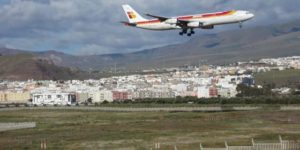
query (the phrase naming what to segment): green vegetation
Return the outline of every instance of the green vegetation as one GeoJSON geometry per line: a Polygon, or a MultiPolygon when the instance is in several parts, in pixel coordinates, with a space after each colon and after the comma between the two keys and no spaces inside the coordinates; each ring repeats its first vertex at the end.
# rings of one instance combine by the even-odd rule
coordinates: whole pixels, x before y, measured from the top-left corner
{"type": "Polygon", "coordinates": [[[267,72],[255,74],[254,76],[256,83],[256,84],[260,85],[273,84],[277,86],[275,87],[283,87],[300,88],[300,70],[298,69],[289,69],[287,70],[280,71],[278,70],[274,70],[267,72]]]}
{"type": "Polygon", "coordinates": [[[225,98],[201,98],[199,99],[195,97],[186,97],[168,98],[146,99],[128,100],[110,103],[104,102],[100,105],[105,106],[122,106],[126,107],[131,106],[143,106],[150,107],[155,106],[153,107],[161,106],[165,107],[166,106],[204,106],[215,105],[219,106],[226,105],[238,105],[242,106],[253,105],[277,105],[300,104],[300,96],[294,95],[290,95],[286,96],[265,96],[247,97],[225,98]]]}
{"type": "Polygon", "coordinates": [[[170,149],[176,144],[178,148],[189,150],[198,149],[200,140],[206,146],[223,146],[223,141],[226,140],[231,144],[239,145],[240,144],[250,144],[251,137],[262,139],[277,138],[280,134],[285,139],[300,139],[300,111],[279,111],[268,109],[267,110],[257,111],[231,112],[207,113],[200,113],[194,112],[184,113],[180,112],[176,113],[172,112],[145,112],[133,113],[86,111],[62,110],[25,110],[5,112],[0,112],[0,122],[29,122],[33,121],[37,123],[37,128],[31,129],[24,129],[12,131],[0,132],[0,149],[40,149],[40,141],[46,139],[47,141],[47,149],[73,149],[149,149],[154,146],[154,143],[160,141],[162,149],[170,149]]]}
{"type": "Polygon", "coordinates": [[[238,92],[237,97],[252,97],[265,96],[269,96],[273,94],[271,90],[276,86],[273,84],[267,84],[265,85],[261,88],[254,87],[245,85],[246,84],[240,84],[237,86],[237,90],[239,93],[238,92]]]}

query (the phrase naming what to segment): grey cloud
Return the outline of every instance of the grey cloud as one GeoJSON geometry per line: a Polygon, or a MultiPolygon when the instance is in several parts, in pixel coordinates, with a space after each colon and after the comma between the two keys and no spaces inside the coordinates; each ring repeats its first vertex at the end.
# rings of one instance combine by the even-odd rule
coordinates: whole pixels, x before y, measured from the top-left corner
{"type": "MultiPolygon", "coordinates": [[[[177,36],[177,31],[156,32],[126,27],[122,26],[118,21],[127,20],[120,6],[125,3],[130,4],[142,13],[151,13],[165,16],[180,15],[194,13],[201,13],[226,10],[231,9],[242,9],[254,11],[256,15],[255,20],[248,22],[247,26],[254,26],[278,22],[284,20],[299,19],[299,9],[300,1],[290,0],[251,0],[191,0],[187,1],[177,0],[154,0],[150,1],[146,0],[140,0],[136,1],[128,0],[113,0],[109,1],[105,0],[11,0],[10,3],[0,6],[0,45],[7,45],[14,48],[39,50],[46,49],[55,49],[72,53],[86,54],[87,53],[94,54],[124,52],[136,51],[140,49],[187,41],[189,38],[177,36]]],[[[225,30],[232,26],[217,28],[214,32],[225,30]]],[[[199,34],[208,32],[199,30],[199,34]]]]}

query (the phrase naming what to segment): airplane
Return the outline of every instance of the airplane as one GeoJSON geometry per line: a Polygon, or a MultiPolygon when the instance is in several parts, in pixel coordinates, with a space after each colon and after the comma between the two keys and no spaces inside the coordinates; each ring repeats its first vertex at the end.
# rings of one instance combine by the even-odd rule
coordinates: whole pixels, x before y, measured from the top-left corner
{"type": "Polygon", "coordinates": [[[122,5],[129,22],[124,21],[120,22],[127,26],[130,26],[150,30],[168,30],[181,29],[180,35],[188,34],[186,36],[190,36],[195,33],[194,29],[198,28],[203,29],[213,29],[217,25],[239,23],[240,28],[242,28],[242,23],[253,18],[256,16],[248,11],[238,10],[232,10],[228,11],[211,13],[202,14],[188,15],[184,16],[168,17],[160,16],[149,14],[144,14],[149,17],[156,18],[149,20],[144,18],[138,13],[129,5],[125,4],[127,5],[122,5]]]}

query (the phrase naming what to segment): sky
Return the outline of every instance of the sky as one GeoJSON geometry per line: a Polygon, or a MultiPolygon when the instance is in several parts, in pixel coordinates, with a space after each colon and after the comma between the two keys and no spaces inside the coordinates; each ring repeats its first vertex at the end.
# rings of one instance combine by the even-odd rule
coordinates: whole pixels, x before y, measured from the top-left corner
{"type": "MultiPolygon", "coordinates": [[[[142,14],[149,13],[164,16],[173,16],[231,10],[247,10],[252,12],[256,15],[255,19],[249,21],[243,24],[246,28],[270,24],[279,23],[295,19],[300,19],[300,0],[150,0],[53,0],[0,0],[0,47],[4,47],[11,48],[36,51],[55,50],[71,54],[80,55],[106,54],[113,53],[126,53],[166,45],[188,41],[191,37],[183,36],[179,36],[177,31],[150,31],[124,26],[118,22],[127,20],[121,6],[123,4],[130,4],[137,11],[142,14]]],[[[239,25],[218,26],[215,30],[197,30],[195,34],[204,34],[220,32],[226,30],[237,29],[239,25]]]]}

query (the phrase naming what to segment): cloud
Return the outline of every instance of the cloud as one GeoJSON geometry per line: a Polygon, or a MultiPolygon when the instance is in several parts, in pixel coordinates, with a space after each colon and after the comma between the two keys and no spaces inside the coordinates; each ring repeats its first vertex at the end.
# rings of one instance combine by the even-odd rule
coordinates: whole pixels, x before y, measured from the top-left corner
{"type": "MultiPolygon", "coordinates": [[[[44,50],[53,49],[74,54],[88,54],[121,53],[134,51],[157,46],[188,41],[189,37],[179,37],[177,31],[156,32],[138,29],[122,26],[118,21],[127,20],[121,8],[121,4],[128,3],[142,13],[151,13],[159,15],[168,16],[219,11],[231,9],[238,9],[249,10],[256,13],[256,19],[251,21],[246,26],[254,26],[280,22],[299,18],[300,11],[298,8],[300,1],[290,0],[269,0],[265,1],[259,0],[195,0],[184,1],[180,0],[171,0],[167,1],[161,0],[140,0],[136,1],[130,0],[114,0],[110,1],[104,0],[3,0],[0,4],[0,45],[6,45],[14,48],[36,50],[44,50]]],[[[224,26],[208,32],[217,32],[228,29],[233,26],[224,26]]],[[[206,31],[197,30],[198,34],[207,33],[206,31]]]]}

